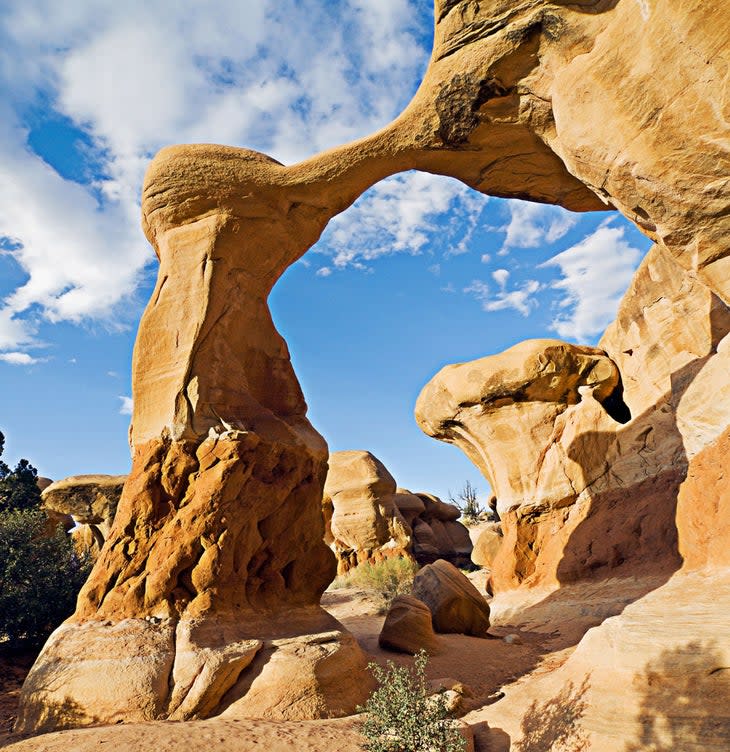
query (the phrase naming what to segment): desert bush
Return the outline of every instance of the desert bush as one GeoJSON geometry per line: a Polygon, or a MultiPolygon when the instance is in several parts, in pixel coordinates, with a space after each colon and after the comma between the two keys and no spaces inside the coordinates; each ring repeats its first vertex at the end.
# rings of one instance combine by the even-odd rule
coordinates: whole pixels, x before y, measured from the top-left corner
{"type": "Polygon", "coordinates": [[[467,744],[447,710],[445,697],[441,694],[429,696],[425,670],[428,659],[426,652],[422,650],[416,656],[412,667],[397,666],[390,660],[384,668],[372,663],[368,665],[378,685],[364,706],[357,709],[368,713],[361,730],[366,740],[366,749],[370,752],[463,752],[467,744]]]}
{"type": "Polygon", "coordinates": [[[88,575],[90,563],[87,557],[81,556],[75,551],[70,536],[59,526],[51,536],[47,530],[47,518],[41,510],[15,510],[0,513],[0,636],[14,644],[24,641],[33,644],[39,644],[74,610],[77,593],[88,575]]]}
{"type": "Polygon", "coordinates": [[[353,587],[378,592],[383,602],[383,607],[387,609],[395,597],[402,594],[407,594],[411,592],[414,576],[418,569],[418,564],[410,558],[402,557],[394,557],[371,563],[364,563],[337,577],[332,588],[353,587]]]}

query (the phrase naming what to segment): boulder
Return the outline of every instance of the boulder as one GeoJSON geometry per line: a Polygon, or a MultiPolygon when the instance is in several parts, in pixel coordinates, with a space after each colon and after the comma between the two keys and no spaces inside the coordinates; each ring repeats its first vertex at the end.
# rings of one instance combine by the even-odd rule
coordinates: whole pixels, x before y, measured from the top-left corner
{"type": "Polygon", "coordinates": [[[455,566],[444,560],[440,560],[424,567],[415,576],[412,590],[413,596],[427,605],[432,615],[433,626],[436,632],[449,633],[461,633],[478,637],[488,636],[490,610],[487,602],[470,582],[455,566]]]}
{"type": "Polygon", "coordinates": [[[419,650],[423,649],[430,654],[436,652],[438,645],[437,638],[433,629],[431,612],[428,606],[422,601],[412,595],[400,595],[395,598],[391,604],[379,636],[379,645],[384,648],[415,655],[419,650]]]}
{"type": "Polygon", "coordinates": [[[479,566],[491,569],[494,561],[501,547],[503,541],[503,537],[500,523],[487,523],[482,529],[478,536],[471,555],[472,562],[479,566]]]}

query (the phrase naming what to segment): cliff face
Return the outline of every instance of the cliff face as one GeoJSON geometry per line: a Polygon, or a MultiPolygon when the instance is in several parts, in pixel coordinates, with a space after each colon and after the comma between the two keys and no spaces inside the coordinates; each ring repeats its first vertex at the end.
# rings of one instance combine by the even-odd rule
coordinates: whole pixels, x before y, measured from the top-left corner
{"type": "MultiPolygon", "coordinates": [[[[328,221],[377,180],[408,168],[450,175],[484,193],[554,203],[579,211],[616,207],[657,242],[603,347],[608,354],[572,351],[568,384],[512,406],[493,401],[490,410],[522,410],[521,431],[534,419],[540,427],[529,447],[549,475],[529,477],[528,488],[552,490],[532,508],[512,476],[499,481],[511,494],[504,526],[506,563],[494,567],[504,587],[523,581],[560,581],[626,565],[638,549],[664,572],[686,566],[727,563],[727,514],[722,469],[728,422],[723,405],[705,395],[727,389],[725,303],[730,302],[727,56],[729,29],[722,6],[672,0],[518,1],[437,0],[433,58],[415,98],[398,118],[379,133],[288,167],[250,150],[208,145],[168,147],[155,157],[147,173],[143,195],[143,227],[160,260],[158,282],[141,322],[134,355],[133,467],[112,528],[72,618],[52,636],[23,688],[20,730],[123,720],[204,716],[223,712],[275,717],[286,707],[299,718],[349,712],[368,688],[334,686],[321,677],[354,675],[365,661],[344,629],[318,609],[319,596],[335,573],[334,557],[324,544],[321,503],[328,447],[306,418],[306,404],[265,301],[277,278],[316,241],[328,221]],[[614,385],[618,373],[632,417],[628,423],[614,385]],[[109,681],[97,683],[101,664],[109,681]]],[[[471,457],[479,453],[479,438],[470,440],[471,457]]]]}

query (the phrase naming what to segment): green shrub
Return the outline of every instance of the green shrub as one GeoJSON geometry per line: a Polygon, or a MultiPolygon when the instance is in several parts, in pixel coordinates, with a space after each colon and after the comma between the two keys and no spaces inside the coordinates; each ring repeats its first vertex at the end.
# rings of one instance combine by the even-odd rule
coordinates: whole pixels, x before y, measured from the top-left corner
{"type": "Polygon", "coordinates": [[[414,576],[418,569],[418,564],[410,558],[400,557],[392,557],[373,563],[363,563],[343,575],[338,576],[332,584],[332,588],[353,587],[377,592],[382,599],[384,608],[388,608],[395,597],[402,594],[406,594],[411,592],[414,576]]]}
{"type": "Polygon", "coordinates": [[[369,667],[378,685],[364,706],[357,709],[368,714],[361,730],[366,742],[367,752],[464,752],[467,743],[448,713],[444,696],[437,694],[429,697],[425,669],[428,659],[427,654],[422,650],[416,655],[412,668],[397,666],[389,661],[386,668],[370,663],[369,667]]]}
{"type": "Polygon", "coordinates": [[[17,510],[0,513],[0,636],[14,644],[23,641],[35,644],[41,643],[74,609],[76,597],[90,570],[90,561],[75,551],[71,537],[59,527],[49,536],[47,519],[43,511],[37,510],[17,510]]]}

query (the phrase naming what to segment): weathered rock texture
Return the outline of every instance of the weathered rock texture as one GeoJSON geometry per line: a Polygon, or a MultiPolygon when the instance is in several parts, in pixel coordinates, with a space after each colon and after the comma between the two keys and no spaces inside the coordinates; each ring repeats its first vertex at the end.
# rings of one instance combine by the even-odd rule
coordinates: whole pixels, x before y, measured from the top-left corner
{"type": "Polygon", "coordinates": [[[337,556],[339,573],[343,573],[358,565],[391,557],[413,557],[420,563],[430,563],[440,557],[457,563],[468,562],[472,546],[467,529],[457,521],[460,515],[458,508],[428,494],[414,494],[406,489],[396,488],[396,482],[383,464],[368,451],[338,451],[329,456],[329,469],[324,489],[323,512],[325,523],[325,540],[337,556]]]}
{"type": "Polygon", "coordinates": [[[730,310],[703,282],[689,276],[659,244],[648,253],[625,296],[616,319],[599,343],[604,350],[591,350],[553,341],[526,341],[497,356],[443,369],[422,392],[417,405],[417,418],[426,432],[462,447],[490,481],[497,496],[504,538],[491,563],[494,588],[564,582],[594,576],[673,573],[684,559],[685,567],[727,563],[726,548],[716,542],[727,535],[727,495],[722,488],[721,443],[730,419],[724,374],[729,363],[724,340],[730,328],[730,310]]]}
{"type": "Polygon", "coordinates": [[[481,529],[476,540],[471,557],[474,564],[491,570],[496,557],[500,550],[503,540],[503,536],[500,522],[488,523],[481,529]]]}
{"type": "Polygon", "coordinates": [[[82,475],[70,477],[47,484],[42,492],[43,508],[48,512],[70,516],[78,529],[77,541],[81,541],[81,546],[96,554],[101,548],[109,533],[127,476],[93,475],[82,475]]]}
{"type": "Polygon", "coordinates": [[[592,495],[560,508],[550,502],[544,524],[530,526],[504,519],[504,532],[536,530],[502,549],[544,551],[544,558],[525,554],[515,580],[579,577],[588,562],[593,571],[614,567],[637,547],[676,567],[681,552],[688,566],[727,565],[729,546],[712,533],[727,530],[727,494],[721,495],[728,402],[704,398],[727,388],[725,305],[730,299],[727,54],[729,30],[723,5],[651,0],[519,0],[436,0],[434,53],[420,88],[404,112],[380,132],[288,168],[251,150],[209,145],[170,147],[157,154],[146,175],[142,205],[144,229],[160,260],[159,279],[141,323],[134,354],[133,466],[112,529],[73,616],[45,647],[24,688],[19,725],[24,731],[57,725],[52,708],[73,705],[78,724],[121,718],[126,720],[214,713],[258,678],[244,668],[255,640],[274,651],[277,639],[330,640],[332,664],[354,665],[343,631],[325,619],[316,602],[335,571],[334,557],[323,542],[321,507],[327,447],[306,419],[306,407],[283,341],[274,328],[265,300],[279,276],[316,241],[328,221],[382,177],[410,168],[451,175],[483,193],[555,203],[577,211],[617,207],[657,241],[657,248],[643,268],[646,286],[659,280],[660,295],[626,303],[626,321],[601,344],[622,375],[628,357],[659,379],[657,396],[642,403],[626,378],[624,398],[634,417],[620,428],[596,394],[605,382],[554,418],[563,423],[567,467],[578,464],[592,495]],[[677,353],[669,341],[690,325],[687,318],[665,312],[689,303],[701,337],[677,353]],[[104,655],[105,692],[118,699],[97,719],[99,655],[104,655]],[[631,317],[650,336],[633,349],[631,317]],[[129,663],[133,655],[153,655],[155,660],[135,668],[129,663]],[[633,485],[612,493],[616,478],[628,477],[633,485]],[[609,459],[600,476],[592,475],[600,455],[609,459]],[[289,614],[289,634],[281,634],[280,614],[289,614]],[[613,546],[629,533],[633,548],[613,546]],[[584,510],[599,503],[613,515],[584,510]]]}

